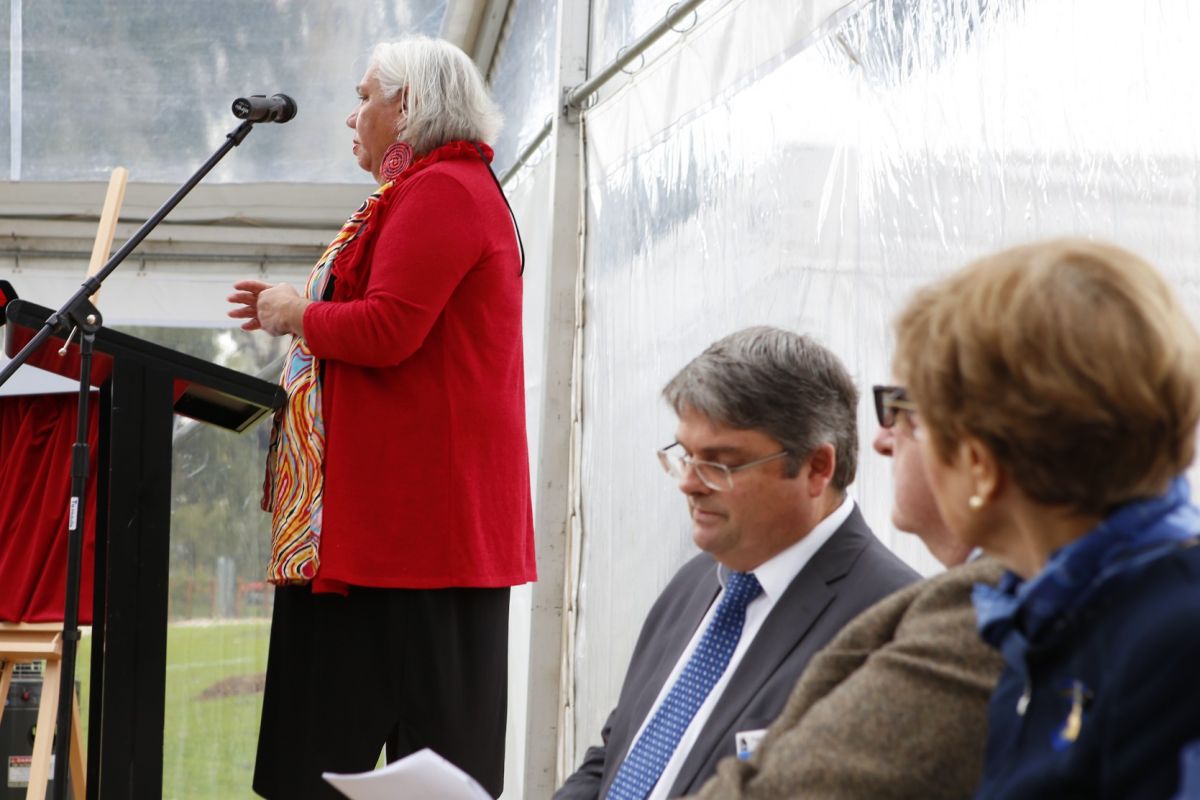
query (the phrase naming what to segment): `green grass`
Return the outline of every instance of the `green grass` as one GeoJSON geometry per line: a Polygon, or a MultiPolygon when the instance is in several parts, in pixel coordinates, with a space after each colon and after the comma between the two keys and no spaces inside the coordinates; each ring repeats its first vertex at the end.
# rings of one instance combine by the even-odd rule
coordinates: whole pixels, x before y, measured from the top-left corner
{"type": "MultiPolygon", "coordinates": [[[[262,696],[260,687],[244,693],[265,671],[269,623],[265,621],[202,625],[191,623],[169,625],[168,634],[164,736],[163,797],[169,800],[230,800],[255,797],[251,789],[262,696]],[[209,699],[200,697],[207,689],[210,693],[225,681],[226,691],[243,691],[209,699]]],[[[83,695],[87,699],[91,642],[86,636],[81,645],[79,661],[83,695]]],[[[84,707],[83,727],[88,726],[84,707]]]]}

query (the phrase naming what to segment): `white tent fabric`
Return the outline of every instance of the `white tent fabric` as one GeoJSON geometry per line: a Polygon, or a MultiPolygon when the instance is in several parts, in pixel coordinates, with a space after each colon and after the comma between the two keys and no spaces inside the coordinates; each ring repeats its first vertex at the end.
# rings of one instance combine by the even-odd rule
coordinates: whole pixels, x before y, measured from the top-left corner
{"type": "MultiPolygon", "coordinates": [[[[541,301],[545,294],[548,269],[546,249],[537,244],[548,240],[552,215],[545,206],[548,190],[549,169],[530,169],[519,184],[509,188],[508,194],[515,213],[520,214],[520,226],[526,254],[525,273],[524,329],[526,333],[525,375],[526,379],[526,414],[531,460],[531,482],[534,504],[538,502],[539,488],[537,454],[539,450],[538,425],[546,383],[543,367],[541,331],[545,328],[545,305],[541,301]]],[[[530,586],[513,589],[511,601],[509,647],[509,674],[510,688],[506,764],[506,786],[504,796],[508,798],[525,797],[524,782],[525,757],[528,740],[526,721],[527,694],[531,690],[528,665],[530,641],[531,607],[530,586]]]]}
{"type": "MultiPolygon", "coordinates": [[[[682,501],[651,455],[672,438],[674,419],[657,394],[672,373],[717,337],[748,324],[771,323],[814,334],[843,357],[863,390],[888,379],[890,321],[913,288],[987,251],[1037,238],[1075,234],[1112,240],[1142,254],[1165,270],[1190,307],[1200,312],[1196,279],[1200,101],[1194,48],[1200,17],[1186,0],[1131,4],[1113,0],[965,0],[880,0],[848,7],[813,36],[807,21],[816,5],[746,2],[702,3],[697,26],[656,46],[640,73],[616,81],[584,116],[586,156],[581,442],[582,537],[565,604],[572,619],[566,708],[573,769],[613,706],[642,615],[675,568],[693,552],[682,501]]],[[[918,542],[891,529],[888,464],[869,450],[875,422],[865,402],[860,407],[860,470],[853,491],[880,538],[926,572],[937,567],[918,542]]],[[[521,207],[522,220],[541,209],[521,207]]]]}
{"type": "MultiPolygon", "coordinates": [[[[359,184],[219,184],[198,186],[104,283],[102,311],[108,325],[230,326],[225,298],[234,279],[259,276],[268,281],[303,282],[316,258],[350,212],[371,192],[370,180],[359,184]]],[[[0,276],[11,281],[21,297],[55,308],[80,286],[87,268],[106,183],[57,182],[0,183],[0,276]]],[[[137,182],[128,185],[114,242],[114,252],[174,193],[174,185],[137,182]]]]}

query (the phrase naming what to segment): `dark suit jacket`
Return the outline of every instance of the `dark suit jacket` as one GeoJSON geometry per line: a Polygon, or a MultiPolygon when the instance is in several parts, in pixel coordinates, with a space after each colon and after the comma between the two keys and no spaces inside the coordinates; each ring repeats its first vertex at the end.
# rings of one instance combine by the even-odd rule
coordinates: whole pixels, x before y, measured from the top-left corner
{"type": "Polygon", "coordinates": [[[988,700],[1002,668],[1001,656],[978,636],[971,596],[975,583],[997,583],[1002,571],[997,562],[985,557],[900,590],[851,621],[809,664],[783,710],[749,761],[725,759],[697,797],[701,800],[908,800],[959,800],[970,797],[979,784],[983,766],[988,700]]]}
{"type": "MultiPolygon", "coordinates": [[[[918,579],[918,575],[874,537],[857,508],[798,574],[760,628],[707,721],[671,789],[671,797],[694,792],[713,774],[720,759],[735,754],[735,733],[766,728],[778,716],[808,660],[852,618],[884,596],[918,579]]],[[[602,730],[602,745],[589,748],[580,767],[555,794],[556,800],[592,800],[605,795],[636,734],[680,656],[719,591],[716,561],[703,553],[683,566],[659,596],[642,627],[616,706],[602,730]]]]}

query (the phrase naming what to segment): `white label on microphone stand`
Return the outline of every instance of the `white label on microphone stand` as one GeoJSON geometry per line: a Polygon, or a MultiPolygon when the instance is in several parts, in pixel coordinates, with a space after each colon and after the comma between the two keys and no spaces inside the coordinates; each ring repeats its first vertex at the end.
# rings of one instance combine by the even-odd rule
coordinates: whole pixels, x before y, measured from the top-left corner
{"type": "Polygon", "coordinates": [[[72,531],[76,530],[78,516],[79,498],[73,496],[70,501],[69,524],[69,530],[72,531]]]}

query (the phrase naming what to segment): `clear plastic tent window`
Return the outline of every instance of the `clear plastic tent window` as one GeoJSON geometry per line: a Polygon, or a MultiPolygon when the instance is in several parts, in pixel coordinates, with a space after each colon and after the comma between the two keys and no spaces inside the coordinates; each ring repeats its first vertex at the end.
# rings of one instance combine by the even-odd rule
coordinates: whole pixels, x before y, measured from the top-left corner
{"type": "MultiPolygon", "coordinates": [[[[3,151],[20,158],[8,171],[23,180],[105,180],[112,164],[135,165],[135,180],[180,181],[221,142],[232,126],[229,105],[239,95],[284,92],[295,97],[301,109],[295,120],[269,136],[253,135],[209,181],[347,181],[360,177],[337,124],[353,107],[355,86],[374,42],[412,30],[436,36],[441,27],[446,0],[421,0],[353,2],[208,0],[204,2],[148,3],[137,0],[112,0],[99,5],[78,0],[16,0],[6,3],[19,19],[20,39],[4,35],[0,55],[7,64],[15,54],[24,80],[15,88],[6,78],[3,88],[5,127],[15,114],[21,121],[18,153],[13,153],[13,130],[4,128],[3,151]]],[[[14,14],[6,10],[0,25],[11,32],[14,14]]]]}

